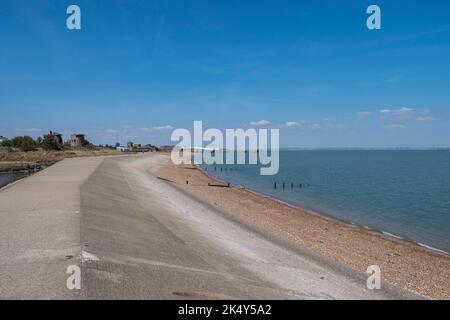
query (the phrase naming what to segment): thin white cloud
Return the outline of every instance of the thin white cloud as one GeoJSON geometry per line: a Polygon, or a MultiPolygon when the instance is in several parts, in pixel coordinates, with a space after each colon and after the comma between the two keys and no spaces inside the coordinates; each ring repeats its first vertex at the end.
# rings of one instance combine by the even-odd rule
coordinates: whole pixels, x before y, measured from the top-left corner
{"type": "Polygon", "coordinates": [[[433,29],[416,33],[400,37],[388,39],[386,41],[384,37],[382,39],[364,44],[363,47],[369,48],[373,47],[384,46],[394,45],[395,44],[413,40],[431,35],[448,32],[450,31],[450,27],[447,25],[448,26],[444,26],[437,29],[433,29]]]}
{"type": "Polygon", "coordinates": [[[318,123],[313,123],[315,124],[311,124],[310,127],[312,129],[320,129],[322,126],[318,123]]]}
{"type": "Polygon", "coordinates": [[[396,109],[384,109],[380,111],[380,114],[382,118],[390,118],[388,119],[395,118],[405,118],[413,116],[416,112],[414,109],[403,107],[404,108],[396,109]]]}
{"type": "Polygon", "coordinates": [[[288,127],[297,127],[301,125],[301,123],[296,121],[289,121],[285,123],[285,126],[288,127]]]}
{"type": "Polygon", "coordinates": [[[415,119],[418,121],[430,121],[434,120],[433,117],[429,116],[419,116],[415,119]]]}
{"type": "Polygon", "coordinates": [[[112,133],[117,133],[118,131],[114,129],[109,129],[105,130],[105,133],[111,134],[112,133]]]}
{"type": "Polygon", "coordinates": [[[44,131],[42,129],[34,128],[16,128],[15,131],[24,132],[35,133],[44,131]]]}
{"type": "Polygon", "coordinates": [[[403,120],[414,119],[417,121],[429,121],[433,119],[430,114],[430,110],[426,109],[415,109],[404,107],[399,109],[384,109],[380,111],[380,115],[381,119],[390,120],[403,120]]]}
{"type": "Polygon", "coordinates": [[[394,75],[386,79],[386,82],[389,83],[395,83],[401,80],[402,78],[402,76],[400,75],[394,75]]]}
{"type": "Polygon", "coordinates": [[[173,130],[174,128],[173,126],[169,125],[163,125],[165,126],[161,126],[153,127],[153,129],[158,130],[173,130]]]}
{"type": "Polygon", "coordinates": [[[271,122],[266,120],[258,120],[260,121],[256,121],[250,122],[251,127],[252,126],[266,126],[271,124],[271,122]]]}
{"type": "Polygon", "coordinates": [[[373,113],[368,111],[362,111],[357,113],[358,118],[363,119],[365,119],[371,117],[373,113]]]}
{"type": "Polygon", "coordinates": [[[384,128],[387,129],[405,129],[406,127],[405,125],[399,124],[391,124],[389,125],[385,125],[384,128]]]}

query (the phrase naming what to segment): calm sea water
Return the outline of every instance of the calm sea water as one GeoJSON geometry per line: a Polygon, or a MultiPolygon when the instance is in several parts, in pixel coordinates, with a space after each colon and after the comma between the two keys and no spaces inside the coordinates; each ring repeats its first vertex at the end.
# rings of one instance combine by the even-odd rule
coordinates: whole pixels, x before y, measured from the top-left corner
{"type": "Polygon", "coordinates": [[[277,198],[319,213],[417,242],[450,253],[450,151],[445,150],[415,151],[404,150],[380,151],[300,151],[286,150],[280,152],[280,170],[276,176],[259,176],[259,167],[248,165],[238,165],[202,166],[208,173],[221,179],[277,198]],[[274,189],[274,182],[278,183],[278,188],[274,189]],[[281,187],[285,181],[285,190],[281,187]],[[291,183],[295,184],[291,190],[291,183]],[[300,182],[304,187],[299,187],[300,182]]]}

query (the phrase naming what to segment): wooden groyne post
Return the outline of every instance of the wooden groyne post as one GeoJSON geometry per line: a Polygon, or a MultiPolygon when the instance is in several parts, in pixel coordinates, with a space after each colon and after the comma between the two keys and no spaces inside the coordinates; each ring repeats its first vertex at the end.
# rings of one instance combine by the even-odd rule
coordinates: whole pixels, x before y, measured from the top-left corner
{"type": "MultiPolygon", "coordinates": [[[[310,185],[311,184],[298,183],[298,186],[300,189],[304,187],[309,187],[310,185]]],[[[297,184],[293,182],[291,182],[290,185],[291,189],[295,189],[295,188],[297,184]]],[[[273,184],[273,188],[276,189],[277,189],[278,185],[276,181],[274,181],[273,184]]],[[[282,182],[282,188],[283,190],[286,189],[286,182],[282,182]]]]}

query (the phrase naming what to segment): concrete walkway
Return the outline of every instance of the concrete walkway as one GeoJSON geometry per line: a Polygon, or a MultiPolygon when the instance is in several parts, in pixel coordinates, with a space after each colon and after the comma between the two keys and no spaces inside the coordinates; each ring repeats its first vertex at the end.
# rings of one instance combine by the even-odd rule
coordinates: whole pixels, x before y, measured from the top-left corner
{"type": "Polygon", "coordinates": [[[8,186],[0,192],[0,299],[31,299],[76,298],[81,293],[74,291],[69,291],[66,287],[66,269],[68,265],[77,260],[80,253],[80,187],[102,162],[104,158],[80,158],[76,159],[67,159],[52,166],[43,171],[8,186]]]}
{"type": "Polygon", "coordinates": [[[67,159],[0,192],[0,298],[127,299],[253,299],[350,299],[409,298],[409,294],[395,288],[384,286],[382,291],[371,291],[366,289],[364,276],[284,245],[271,237],[230,219],[227,214],[194,198],[166,182],[159,180],[150,173],[167,157],[159,154],[121,157],[67,159]],[[70,291],[66,287],[66,268],[72,263],[81,267],[82,289],[70,291]]]}

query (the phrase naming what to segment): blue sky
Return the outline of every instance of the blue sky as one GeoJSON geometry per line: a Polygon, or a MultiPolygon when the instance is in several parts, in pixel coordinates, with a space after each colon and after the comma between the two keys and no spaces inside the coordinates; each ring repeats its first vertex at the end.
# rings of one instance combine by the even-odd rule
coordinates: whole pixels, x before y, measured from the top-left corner
{"type": "Polygon", "coordinates": [[[143,143],[168,144],[172,128],[192,128],[193,120],[203,120],[205,127],[228,128],[269,127],[280,128],[281,147],[450,147],[450,1],[338,1],[229,1],[76,0],[70,1],[18,0],[12,1],[0,0],[0,136],[41,135],[51,129],[67,135],[73,132],[85,132],[91,141],[98,143],[132,140],[143,143]],[[66,27],[66,7],[71,4],[80,5],[82,13],[82,31],[69,31],[66,27]],[[380,5],[382,12],[382,31],[371,31],[366,28],[366,8],[371,4],[380,5]]]}

